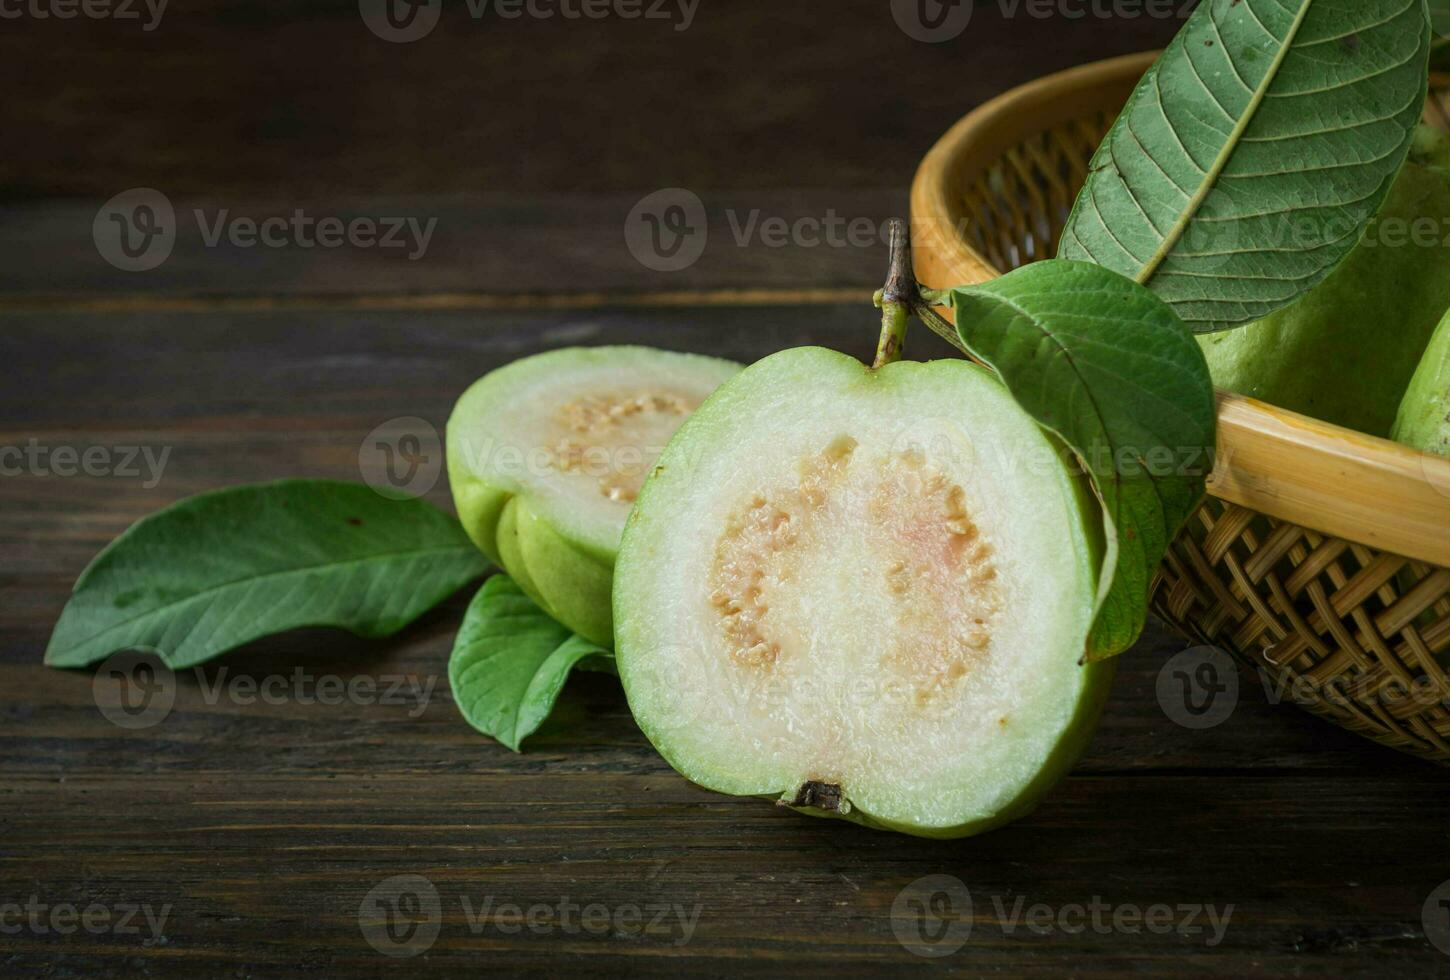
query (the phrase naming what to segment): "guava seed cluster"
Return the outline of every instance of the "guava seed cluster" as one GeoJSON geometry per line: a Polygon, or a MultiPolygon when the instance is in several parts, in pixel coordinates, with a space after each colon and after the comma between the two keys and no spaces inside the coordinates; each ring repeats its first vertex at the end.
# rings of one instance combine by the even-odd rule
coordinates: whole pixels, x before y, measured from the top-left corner
{"type": "Polygon", "coordinates": [[[556,420],[560,433],[551,450],[552,463],[561,473],[588,473],[596,477],[599,494],[614,502],[633,503],[651,464],[680,422],[698,406],[700,399],[678,392],[652,391],[636,393],[592,393],[565,403],[557,411],[556,420]]]}
{"type": "Polygon", "coordinates": [[[970,515],[964,489],[929,462],[918,449],[869,458],[850,435],[840,435],[818,453],[797,461],[794,479],[786,485],[752,493],[732,510],[715,544],[709,597],[728,656],[739,669],[771,672],[783,659],[811,657],[812,610],[800,601],[799,577],[828,566],[847,529],[867,556],[877,581],[868,584],[877,594],[886,620],[895,624],[881,650],[881,666],[910,685],[916,704],[924,707],[968,674],[975,663],[989,655],[994,623],[1004,604],[992,546],[970,515]]]}

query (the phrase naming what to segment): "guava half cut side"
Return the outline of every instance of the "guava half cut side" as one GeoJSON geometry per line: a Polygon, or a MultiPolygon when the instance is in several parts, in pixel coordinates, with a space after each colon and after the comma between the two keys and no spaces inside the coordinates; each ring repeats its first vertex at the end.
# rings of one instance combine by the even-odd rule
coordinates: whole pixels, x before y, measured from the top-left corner
{"type": "Polygon", "coordinates": [[[625,519],[653,463],[681,422],[718,386],[741,369],[731,361],[634,346],[560,349],[525,358],[483,376],[461,396],[447,424],[447,463],[456,510],[469,537],[552,617],[597,644],[612,645],[611,592],[613,567],[625,519]]]}
{"type": "Polygon", "coordinates": [[[1055,442],[1022,411],[993,375],[965,361],[896,362],[874,371],[829,349],[799,348],[768,357],[725,384],[679,429],[647,482],[627,525],[615,573],[616,663],[637,723],[671,766],[700,786],[728,794],[766,796],[803,811],[924,836],[951,837],[980,832],[1020,816],[1071,767],[1089,738],[1112,677],[1111,663],[1082,665],[1103,549],[1096,505],[1055,442]]]}

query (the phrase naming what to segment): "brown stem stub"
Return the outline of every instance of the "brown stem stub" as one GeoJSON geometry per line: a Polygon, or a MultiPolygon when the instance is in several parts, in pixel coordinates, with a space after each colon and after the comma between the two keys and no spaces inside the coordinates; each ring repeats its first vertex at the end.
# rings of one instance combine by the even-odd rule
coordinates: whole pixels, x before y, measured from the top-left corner
{"type": "Polygon", "coordinates": [[[802,783],[795,797],[788,805],[792,807],[809,807],[831,812],[836,812],[842,810],[843,796],[842,786],[813,780],[802,783]]]}
{"type": "Polygon", "coordinates": [[[904,304],[909,308],[916,304],[918,285],[913,268],[909,230],[906,222],[899,218],[891,218],[888,223],[889,266],[887,279],[882,291],[882,302],[904,304]]]}

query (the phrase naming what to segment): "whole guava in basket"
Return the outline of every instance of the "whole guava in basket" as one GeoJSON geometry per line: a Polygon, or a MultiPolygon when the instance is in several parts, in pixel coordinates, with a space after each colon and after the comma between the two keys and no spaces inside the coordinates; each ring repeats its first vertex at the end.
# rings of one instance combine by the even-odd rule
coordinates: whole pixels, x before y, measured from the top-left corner
{"type": "Polygon", "coordinates": [[[1017,405],[998,379],[968,361],[897,362],[873,369],[825,348],[799,348],[771,355],[727,382],[683,425],[660,458],[627,524],[615,574],[616,665],[641,730],[675,769],[700,786],[728,794],[764,796],[808,813],[926,836],[951,837],[980,832],[1020,816],[1068,770],[1089,739],[1112,676],[1111,663],[1081,664],[1103,552],[1098,508],[1056,443],[1017,405]]]}
{"type": "Polygon", "coordinates": [[[726,360],[631,346],[560,349],[525,358],[487,374],[471,386],[459,400],[447,424],[447,463],[454,500],[461,522],[472,540],[551,616],[594,643],[612,644],[611,588],[614,563],[624,521],[652,464],[678,426],[719,384],[739,371],[740,365],[726,360]]]}
{"type": "Polygon", "coordinates": [[[1450,169],[1436,165],[1450,159],[1450,138],[1421,127],[1411,153],[1365,237],[1322,283],[1288,308],[1244,327],[1198,337],[1216,385],[1313,417],[1375,435],[1387,435],[1394,421],[1396,408],[1430,336],[1450,303],[1450,169]]]}
{"type": "Polygon", "coordinates": [[[1450,312],[1438,326],[1402,399],[1391,436],[1394,440],[1429,453],[1450,456],[1450,312]]]}

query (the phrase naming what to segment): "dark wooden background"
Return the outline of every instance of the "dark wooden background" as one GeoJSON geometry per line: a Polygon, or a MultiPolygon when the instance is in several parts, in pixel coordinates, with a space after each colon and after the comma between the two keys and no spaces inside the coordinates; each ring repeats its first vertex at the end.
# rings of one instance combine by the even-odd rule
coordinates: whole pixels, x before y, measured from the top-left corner
{"type": "MultiPolygon", "coordinates": [[[[447,697],[446,658],[466,594],[388,643],[311,630],[260,643],[205,668],[205,679],[309,673],[436,683],[428,705],[208,704],[203,684],[184,674],[173,713],[153,729],[123,731],[97,711],[90,673],[46,670],[41,651],[72,582],[99,547],[137,518],[195,491],[289,474],[357,478],[359,445],[378,423],[416,414],[441,429],[454,397],[477,375],[518,356],[566,344],[641,342],[750,360],[789,344],[823,343],[866,356],[875,340],[869,293],[882,277],[882,247],[736,245],[731,216],[884,218],[901,213],[914,163],[954,118],[992,94],[1051,69],[1164,43],[1178,21],[1014,16],[980,4],[968,30],[951,44],[917,44],[895,28],[888,2],[795,3],[703,0],[688,32],[649,22],[475,21],[450,1],[434,34],[412,45],[385,44],[363,28],[356,3],[175,2],[151,33],[131,21],[0,20],[0,365],[0,446],[171,450],[162,479],[25,474],[0,477],[0,911],[9,903],[172,906],[163,936],[42,932],[0,916],[0,972],[7,975],[358,976],[417,969],[445,972],[870,974],[925,969],[973,974],[1442,975],[1450,962],[1428,939],[1421,906],[1449,874],[1446,774],[1376,747],[1269,699],[1252,676],[1227,722],[1195,733],[1170,721],[1154,693],[1160,665],[1185,644],[1155,624],[1126,657],[1100,731],[1075,774],[1027,820],[979,839],[933,843],[795,816],[762,802],[709,795],[674,775],[636,730],[614,682],[595,675],[572,680],[556,719],[518,756],[471,732],[447,697]],[[375,250],[208,247],[184,220],[172,258],[149,273],[118,272],[93,247],[90,223],[103,200],[137,185],[163,190],[181,212],[437,217],[431,249],[417,261],[375,250]],[[1233,905],[1226,936],[1010,930],[995,905],[1233,905]],[[710,243],[692,268],[667,275],[645,269],[624,246],[622,222],[641,195],[669,186],[694,190],[710,213],[710,243]],[[442,931],[425,956],[396,963],[372,949],[359,927],[359,904],[380,880],[423,874],[441,894],[442,931]],[[700,907],[690,942],[676,930],[536,933],[507,914],[471,931],[462,906],[493,903],[700,907]],[[971,939],[951,956],[915,957],[896,939],[891,907],[904,886],[926,875],[956,876],[974,896],[971,939]]],[[[942,352],[921,330],[909,344],[919,357],[942,352]]]]}

